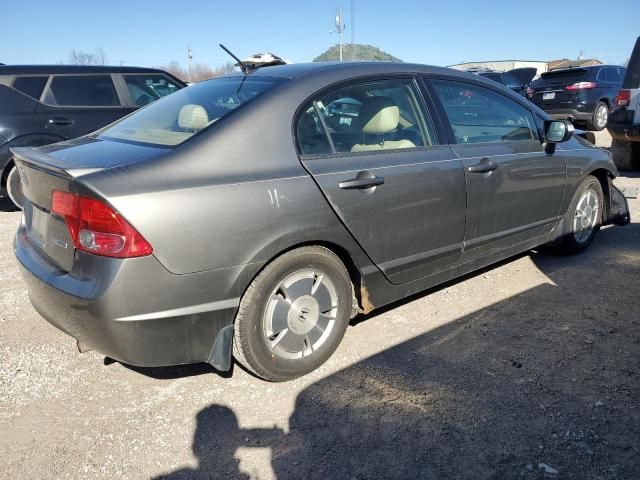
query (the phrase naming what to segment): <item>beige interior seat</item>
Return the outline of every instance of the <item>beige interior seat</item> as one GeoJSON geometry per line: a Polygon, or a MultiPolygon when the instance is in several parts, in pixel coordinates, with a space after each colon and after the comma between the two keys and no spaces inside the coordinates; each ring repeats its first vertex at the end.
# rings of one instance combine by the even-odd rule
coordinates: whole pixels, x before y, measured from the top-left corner
{"type": "Polygon", "coordinates": [[[207,126],[209,120],[207,112],[201,105],[192,104],[188,104],[183,106],[180,110],[178,118],[178,127],[190,131],[197,131],[207,126]]]}
{"type": "Polygon", "coordinates": [[[352,145],[351,152],[359,152],[381,150],[386,150],[415,147],[415,144],[409,140],[404,139],[398,140],[385,140],[384,135],[392,132],[397,129],[400,120],[399,109],[389,97],[372,97],[365,100],[360,109],[357,125],[360,127],[364,143],[352,145]]]}

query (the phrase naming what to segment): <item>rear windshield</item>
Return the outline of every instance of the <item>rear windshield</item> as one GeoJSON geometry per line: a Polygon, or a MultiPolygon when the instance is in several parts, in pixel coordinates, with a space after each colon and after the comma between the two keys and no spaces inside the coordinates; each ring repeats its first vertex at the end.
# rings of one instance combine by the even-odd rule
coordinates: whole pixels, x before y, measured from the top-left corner
{"type": "Polygon", "coordinates": [[[272,88],[283,81],[283,78],[234,76],[214,79],[198,83],[180,90],[157,101],[101,131],[98,138],[129,141],[146,144],[166,146],[175,146],[185,141],[200,131],[213,124],[233,110],[272,88]]]}
{"type": "Polygon", "coordinates": [[[588,72],[584,69],[574,69],[572,70],[564,70],[552,71],[546,72],[541,74],[541,79],[549,81],[568,81],[573,82],[577,79],[583,78],[588,72]]]}

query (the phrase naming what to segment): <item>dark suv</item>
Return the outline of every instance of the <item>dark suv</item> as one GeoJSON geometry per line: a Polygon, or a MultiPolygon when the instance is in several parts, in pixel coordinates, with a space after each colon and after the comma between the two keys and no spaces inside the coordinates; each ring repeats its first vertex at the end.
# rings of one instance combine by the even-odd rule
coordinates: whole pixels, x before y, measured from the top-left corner
{"type": "Polygon", "coordinates": [[[586,124],[587,129],[599,131],[605,128],[610,110],[614,104],[614,99],[621,87],[625,72],[624,67],[609,65],[600,65],[596,66],[553,70],[543,73],[540,78],[532,83],[527,92],[527,96],[530,100],[556,119],[567,119],[579,124],[586,124]]]}
{"type": "Polygon", "coordinates": [[[41,146],[81,136],[96,130],[147,104],[186,86],[182,81],[162,70],[132,67],[85,66],[15,66],[5,65],[0,67],[0,197],[9,196],[15,205],[21,207],[21,192],[19,176],[16,172],[9,148],[21,146],[41,146]]]}

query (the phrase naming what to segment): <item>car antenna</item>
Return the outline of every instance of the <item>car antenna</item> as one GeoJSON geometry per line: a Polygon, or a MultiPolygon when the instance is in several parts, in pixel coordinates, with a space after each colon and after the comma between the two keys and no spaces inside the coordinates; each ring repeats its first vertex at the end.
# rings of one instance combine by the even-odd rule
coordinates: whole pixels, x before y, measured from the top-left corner
{"type": "Polygon", "coordinates": [[[246,76],[247,73],[247,68],[245,64],[236,56],[228,49],[222,44],[219,44],[220,47],[234,59],[236,60],[238,65],[242,71],[246,76]]]}

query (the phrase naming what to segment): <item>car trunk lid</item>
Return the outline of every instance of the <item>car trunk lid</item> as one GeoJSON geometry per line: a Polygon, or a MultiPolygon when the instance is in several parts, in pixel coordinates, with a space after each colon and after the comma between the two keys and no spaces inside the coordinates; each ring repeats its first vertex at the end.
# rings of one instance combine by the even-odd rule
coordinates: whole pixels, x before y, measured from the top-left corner
{"type": "Polygon", "coordinates": [[[67,227],[63,219],[51,214],[51,197],[54,190],[69,192],[74,192],[73,176],[67,171],[55,165],[43,162],[43,155],[33,149],[25,148],[12,149],[16,166],[19,172],[24,199],[23,203],[24,223],[26,234],[33,244],[37,246],[45,257],[61,269],[68,272],[73,267],[74,253],[74,245],[67,227]]]}
{"type": "Polygon", "coordinates": [[[525,86],[530,84],[530,83],[537,74],[537,69],[533,67],[522,67],[520,68],[513,69],[506,72],[514,76],[521,84],[525,86]]]}

